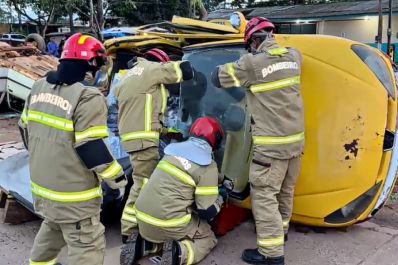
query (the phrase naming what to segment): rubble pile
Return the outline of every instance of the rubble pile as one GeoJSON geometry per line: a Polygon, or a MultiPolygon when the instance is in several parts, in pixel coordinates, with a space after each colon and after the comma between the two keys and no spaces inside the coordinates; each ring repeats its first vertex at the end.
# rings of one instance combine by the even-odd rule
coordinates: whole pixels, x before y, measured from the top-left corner
{"type": "Polygon", "coordinates": [[[34,80],[38,80],[46,75],[48,71],[56,69],[58,63],[58,59],[54,57],[48,55],[44,55],[41,51],[33,47],[22,46],[18,47],[12,47],[6,43],[0,42],[0,67],[14,70],[34,80]]]}
{"type": "Polygon", "coordinates": [[[15,155],[24,151],[25,149],[23,144],[24,143],[20,142],[11,141],[9,142],[0,143],[0,161],[3,160],[4,160],[9,157],[15,155]]]}

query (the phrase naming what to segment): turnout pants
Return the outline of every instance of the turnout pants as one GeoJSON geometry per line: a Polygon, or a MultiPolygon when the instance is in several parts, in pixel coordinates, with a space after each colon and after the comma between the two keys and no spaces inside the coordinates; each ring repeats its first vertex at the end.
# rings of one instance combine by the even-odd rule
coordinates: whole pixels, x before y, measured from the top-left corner
{"type": "Polygon", "coordinates": [[[146,223],[139,221],[139,232],[144,239],[154,243],[161,243],[167,240],[175,240],[179,243],[181,250],[181,264],[185,265],[196,264],[203,260],[217,244],[217,240],[207,221],[199,219],[196,215],[193,215],[190,223],[186,227],[166,228],[156,227],[146,223]]]}
{"type": "Polygon", "coordinates": [[[257,245],[260,253],[269,257],[278,257],[284,255],[284,233],[287,233],[289,223],[292,213],[294,189],[301,166],[301,156],[296,157],[286,160],[281,160],[262,156],[261,160],[259,159],[254,159],[251,165],[250,170],[251,195],[252,205],[252,209],[255,221],[257,234],[257,245]]]}
{"type": "Polygon", "coordinates": [[[121,229],[122,235],[128,236],[132,234],[133,230],[137,227],[137,223],[134,206],[142,187],[146,184],[152,173],[156,167],[159,159],[159,154],[158,147],[151,147],[146,149],[130,153],[130,161],[132,165],[133,169],[133,186],[131,187],[128,199],[124,208],[121,221],[122,225],[121,229]]]}
{"type": "Polygon", "coordinates": [[[68,249],[68,264],[77,264],[98,265],[103,264],[105,251],[105,235],[104,237],[105,227],[101,224],[99,214],[92,217],[81,221],[77,223],[55,223],[45,219],[42,223],[34,242],[29,261],[29,265],[52,265],[57,263],[57,257],[61,249],[66,245],[68,249]]]}

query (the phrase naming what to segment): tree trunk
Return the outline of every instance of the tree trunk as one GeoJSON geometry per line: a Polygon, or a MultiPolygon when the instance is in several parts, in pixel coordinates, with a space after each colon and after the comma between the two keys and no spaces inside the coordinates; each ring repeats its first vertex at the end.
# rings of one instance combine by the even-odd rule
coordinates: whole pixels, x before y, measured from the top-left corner
{"type": "Polygon", "coordinates": [[[75,32],[74,23],[73,16],[73,12],[71,8],[69,6],[68,8],[68,12],[69,22],[70,30],[72,34],[75,32]]]}
{"type": "Polygon", "coordinates": [[[97,18],[99,29],[102,30],[104,29],[105,21],[103,6],[103,0],[97,0],[97,18]]]}
{"type": "Polygon", "coordinates": [[[43,38],[45,38],[47,29],[48,27],[48,25],[53,19],[55,8],[55,3],[53,3],[53,5],[51,9],[50,13],[46,21],[45,20],[45,24],[41,35],[42,35],[43,38]]]}
{"type": "Polygon", "coordinates": [[[95,31],[94,28],[94,13],[93,0],[90,0],[89,2],[90,8],[90,12],[89,17],[90,15],[89,25],[92,30],[95,31]]]}

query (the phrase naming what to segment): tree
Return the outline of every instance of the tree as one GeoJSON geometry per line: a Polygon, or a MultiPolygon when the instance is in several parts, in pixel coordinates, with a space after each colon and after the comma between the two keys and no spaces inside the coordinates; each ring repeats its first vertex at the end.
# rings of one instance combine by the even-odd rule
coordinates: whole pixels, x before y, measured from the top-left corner
{"type": "Polygon", "coordinates": [[[44,37],[46,33],[49,22],[53,22],[54,16],[62,9],[62,5],[66,3],[61,0],[56,1],[52,0],[7,0],[7,3],[22,17],[36,24],[37,28],[37,32],[41,34],[44,37]]]}

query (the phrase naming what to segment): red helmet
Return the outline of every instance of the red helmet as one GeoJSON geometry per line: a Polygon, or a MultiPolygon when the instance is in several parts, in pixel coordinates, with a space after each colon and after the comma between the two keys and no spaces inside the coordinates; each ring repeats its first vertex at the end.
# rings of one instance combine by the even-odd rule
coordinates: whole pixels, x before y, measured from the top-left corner
{"type": "Polygon", "coordinates": [[[97,61],[93,59],[102,59],[102,61],[106,61],[106,52],[105,48],[101,42],[95,38],[89,35],[84,35],[80,33],[76,33],[66,40],[60,60],[83,60],[87,61],[91,63],[97,64],[97,61]]]}
{"type": "Polygon", "coordinates": [[[143,54],[144,58],[150,59],[150,57],[154,57],[160,62],[165,63],[171,61],[169,57],[164,51],[160,49],[155,48],[150,50],[143,54]]]}
{"type": "Polygon", "coordinates": [[[222,141],[222,140],[224,136],[224,132],[222,127],[219,122],[215,119],[210,117],[201,117],[196,120],[192,126],[190,130],[190,135],[193,136],[204,139],[212,146],[213,150],[217,150],[222,141]]]}
{"type": "Polygon", "coordinates": [[[267,19],[263,17],[256,17],[254,18],[253,18],[247,23],[244,36],[244,41],[247,45],[249,40],[255,32],[266,29],[271,30],[275,30],[275,28],[274,24],[267,19]]]}

